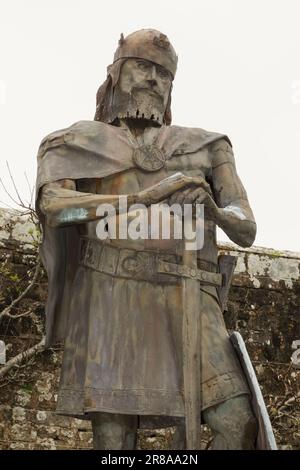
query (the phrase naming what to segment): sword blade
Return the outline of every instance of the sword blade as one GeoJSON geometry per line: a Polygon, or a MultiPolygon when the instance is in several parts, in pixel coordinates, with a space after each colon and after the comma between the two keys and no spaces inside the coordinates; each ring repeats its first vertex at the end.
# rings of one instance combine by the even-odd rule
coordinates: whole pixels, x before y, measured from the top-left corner
{"type": "MultiPolygon", "coordinates": [[[[183,317],[183,369],[184,387],[186,431],[187,449],[192,450],[200,449],[201,425],[201,320],[200,316],[201,298],[200,284],[197,280],[186,278],[182,278],[183,317]]],[[[197,269],[197,250],[190,251],[186,249],[186,242],[185,240],[183,256],[183,264],[195,269],[197,269]]]]}

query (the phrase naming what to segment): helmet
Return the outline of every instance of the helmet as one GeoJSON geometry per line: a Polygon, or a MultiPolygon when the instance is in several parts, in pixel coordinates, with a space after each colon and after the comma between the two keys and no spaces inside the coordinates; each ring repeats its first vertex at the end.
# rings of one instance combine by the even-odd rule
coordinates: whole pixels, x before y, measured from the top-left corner
{"type": "Polygon", "coordinates": [[[152,29],[142,29],[132,33],[124,38],[123,34],[121,34],[118,47],[114,55],[114,63],[121,59],[132,58],[138,58],[148,60],[157,64],[169,71],[173,79],[176,72],[178,59],[176,53],[167,36],[156,30],[152,29]]]}

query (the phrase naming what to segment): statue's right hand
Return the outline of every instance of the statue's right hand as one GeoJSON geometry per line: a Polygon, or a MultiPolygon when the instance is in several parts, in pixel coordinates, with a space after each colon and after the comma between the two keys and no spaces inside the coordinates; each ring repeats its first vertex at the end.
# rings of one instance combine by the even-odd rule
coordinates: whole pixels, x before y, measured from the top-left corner
{"type": "Polygon", "coordinates": [[[178,191],[181,191],[194,186],[201,187],[211,195],[210,185],[205,181],[205,179],[199,176],[195,177],[190,177],[185,175],[181,173],[176,173],[162,180],[150,187],[143,190],[138,193],[137,198],[137,203],[142,203],[147,205],[151,204],[155,204],[169,197],[174,193],[178,191]]]}

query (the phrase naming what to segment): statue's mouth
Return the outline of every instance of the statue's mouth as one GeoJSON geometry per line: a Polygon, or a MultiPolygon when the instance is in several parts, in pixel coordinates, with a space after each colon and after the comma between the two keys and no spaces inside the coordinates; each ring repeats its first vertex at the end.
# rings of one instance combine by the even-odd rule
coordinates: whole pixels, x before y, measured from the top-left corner
{"type": "MultiPolygon", "coordinates": [[[[144,113],[141,113],[139,109],[137,109],[135,115],[130,117],[134,117],[136,119],[145,119],[150,120],[157,121],[159,120],[159,116],[155,116],[155,114],[148,115],[144,113]]],[[[128,116],[129,118],[129,114],[128,112],[128,116]]]]}
{"type": "Polygon", "coordinates": [[[155,125],[160,126],[162,123],[160,117],[153,114],[149,115],[145,114],[147,113],[142,113],[138,110],[137,109],[135,113],[134,113],[127,111],[126,115],[123,114],[119,114],[118,117],[120,119],[136,120],[143,121],[150,121],[155,125]]]}
{"type": "Polygon", "coordinates": [[[133,88],[132,91],[132,95],[135,96],[142,94],[148,95],[150,97],[156,100],[163,101],[163,96],[162,98],[161,94],[150,88],[142,87],[144,88],[133,88]]]}

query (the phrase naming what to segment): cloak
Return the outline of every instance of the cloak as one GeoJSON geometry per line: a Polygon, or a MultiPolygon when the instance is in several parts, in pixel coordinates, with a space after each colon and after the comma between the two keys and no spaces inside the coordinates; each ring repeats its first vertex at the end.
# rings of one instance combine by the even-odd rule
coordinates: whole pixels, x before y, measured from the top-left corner
{"type": "MultiPolygon", "coordinates": [[[[44,185],[63,179],[102,178],[126,171],[136,166],[133,160],[134,147],[128,136],[128,132],[122,128],[96,121],[80,121],[67,128],[51,133],[42,140],[37,157],[36,210],[42,227],[43,237],[40,250],[41,258],[48,276],[48,297],[46,305],[46,347],[64,340],[69,308],[71,287],[78,263],[79,255],[79,237],[78,232],[74,226],[55,228],[49,226],[39,206],[41,190],[44,185]]],[[[177,126],[162,126],[157,133],[155,145],[162,149],[168,160],[177,156],[194,153],[216,141],[224,138],[230,143],[228,137],[222,134],[211,132],[198,128],[189,128],[177,126]]]]}

